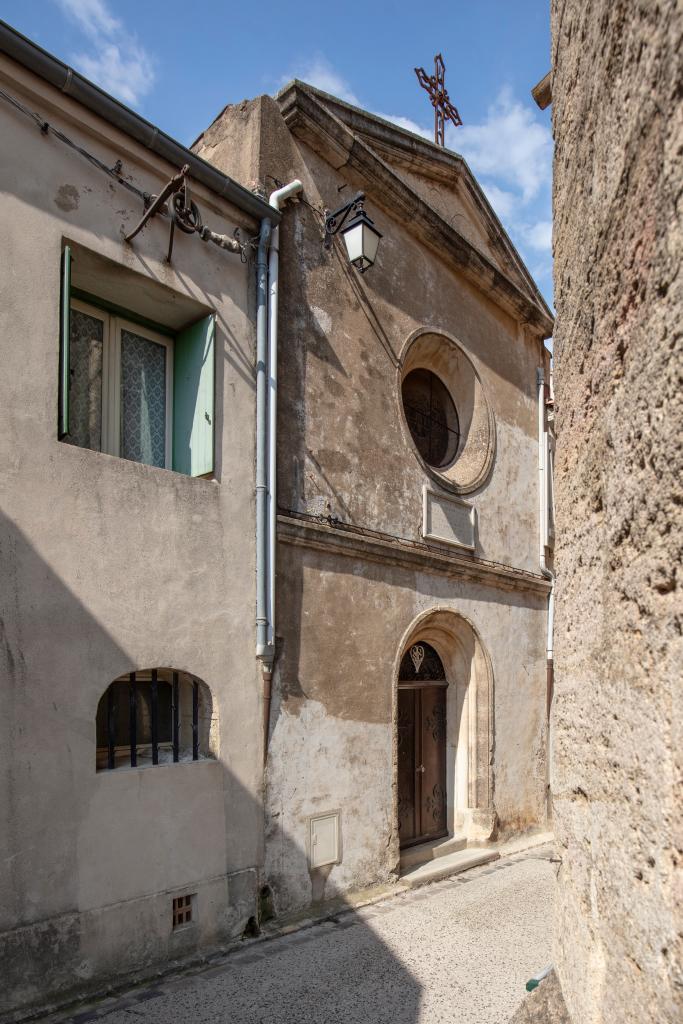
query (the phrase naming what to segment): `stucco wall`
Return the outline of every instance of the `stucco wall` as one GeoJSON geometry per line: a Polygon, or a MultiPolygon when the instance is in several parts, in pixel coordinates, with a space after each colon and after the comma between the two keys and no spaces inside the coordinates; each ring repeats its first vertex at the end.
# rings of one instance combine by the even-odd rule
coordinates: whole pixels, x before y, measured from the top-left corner
{"type": "Polygon", "coordinates": [[[412,186],[447,222],[452,224],[497,266],[501,266],[501,259],[490,239],[481,220],[466,197],[464,188],[457,180],[455,171],[451,182],[436,181],[400,164],[395,164],[395,168],[398,174],[412,186]]]}
{"type": "MultiPolygon", "coordinates": [[[[495,456],[485,480],[463,497],[477,508],[474,555],[538,574],[538,505],[536,369],[543,357],[541,340],[423,244],[400,217],[376,206],[372,182],[354,179],[289,132],[275,100],[265,97],[226,109],[197,142],[198,152],[221,168],[262,182],[267,190],[298,176],[304,184],[302,201],[286,208],[280,230],[280,273],[278,502],[282,511],[336,517],[340,522],[420,543],[423,485],[444,489],[417,456],[403,416],[400,397],[401,368],[411,336],[425,327],[454,337],[480,377],[495,423],[495,456]],[[336,207],[362,186],[368,194],[367,208],[383,235],[377,262],[362,278],[348,266],[337,242],[330,252],[323,248],[322,209],[336,207]]],[[[388,878],[399,867],[395,782],[395,682],[401,645],[418,615],[442,607],[472,624],[490,661],[493,691],[491,751],[492,813],[470,827],[471,840],[489,837],[495,811],[502,831],[543,825],[546,811],[545,708],[546,591],[518,580],[506,589],[418,567],[411,571],[396,566],[392,554],[372,563],[359,548],[352,557],[319,548],[315,550],[282,539],[278,547],[278,647],[267,776],[267,872],[280,910],[388,878]],[[309,816],[341,808],[342,862],[330,868],[309,872],[306,850],[309,816]]],[[[451,192],[451,219],[472,216],[451,192]]],[[[449,746],[449,776],[453,785],[457,753],[449,746]]],[[[467,735],[461,738],[460,760],[467,760],[467,735]]]]}
{"type": "MultiPolygon", "coordinates": [[[[395,813],[395,724],[397,663],[411,628],[420,617],[437,610],[463,618],[479,637],[489,664],[492,691],[493,749],[484,753],[492,759],[492,798],[501,831],[514,831],[540,825],[545,821],[546,778],[545,671],[544,631],[546,602],[543,593],[521,594],[390,564],[299,548],[281,542],[278,633],[282,638],[270,739],[267,796],[267,870],[282,908],[384,880],[398,870],[399,852],[395,813]],[[342,860],[322,881],[308,870],[305,854],[308,816],[342,807],[342,860]],[[282,858],[280,834],[291,839],[300,856],[282,858]]],[[[458,740],[457,723],[448,721],[448,744],[453,757],[458,740]]],[[[457,785],[455,764],[449,753],[448,791],[457,785]]],[[[450,689],[461,682],[446,665],[450,689]]],[[[462,820],[454,831],[465,833],[462,820]]]]}
{"type": "MultiPolygon", "coordinates": [[[[535,572],[538,568],[538,504],[532,497],[537,485],[537,435],[536,370],[542,360],[542,344],[490,299],[432,253],[396,218],[367,206],[383,236],[376,265],[362,278],[347,264],[338,246],[325,252],[320,211],[350,198],[356,187],[305,144],[290,136],[274,99],[263,98],[227,109],[198,141],[197,152],[230,174],[236,166],[244,176],[261,180],[270,188],[275,177],[284,182],[298,176],[303,181],[305,202],[289,207],[281,225],[279,505],[298,511],[318,509],[351,523],[418,540],[422,521],[422,484],[433,480],[418,459],[404,423],[400,399],[400,362],[408,338],[417,329],[432,328],[454,336],[480,375],[496,420],[495,463],[484,485],[467,497],[479,512],[475,555],[535,572]],[[259,137],[259,150],[247,142],[238,153],[237,139],[259,137]]],[[[453,195],[454,211],[460,201],[453,195]]]]}
{"type": "MultiPolygon", "coordinates": [[[[0,283],[0,470],[2,579],[2,714],[0,718],[0,959],[3,965],[0,1009],[45,998],[75,985],[81,986],[239,933],[254,910],[256,873],[262,857],[261,738],[257,674],[253,656],[253,315],[249,295],[250,269],[236,257],[176,232],[173,266],[165,264],[169,222],[158,218],[128,247],[121,239],[142,214],[142,203],[52,136],[43,136],[33,122],[3,103],[0,113],[4,149],[0,183],[4,259],[0,283]],[[217,312],[216,409],[217,479],[196,479],[61,443],[57,439],[60,259],[64,238],[140,275],[150,296],[161,294],[170,319],[182,309],[217,312]],[[95,718],[99,697],[122,672],[164,665],[195,674],[209,686],[220,727],[217,761],[95,773],[95,718]],[[198,924],[182,933],[171,934],[171,898],[189,891],[198,893],[198,924]]],[[[111,166],[121,158],[125,176],[143,190],[156,193],[175,171],[7,62],[0,63],[2,86],[111,166]]],[[[219,232],[254,234],[254,223],[198,187],[193,191],[207,224],[219,232]]]]}
{"type": "Polygon", "coordinates": [[[635,4],[611,0],[553,2],[553,119],[556,144],[554,171],[557,426],[557,588],[554,807],[561,856],[555,959],[569,1011],[576,1024],[670,1022],[681,1020],[681,809],[680,788],[682,643],[680,586],[683,410],[681,403],[681,148],[683,141],[680,96],[683,14],[678,3],[635,4]]]}

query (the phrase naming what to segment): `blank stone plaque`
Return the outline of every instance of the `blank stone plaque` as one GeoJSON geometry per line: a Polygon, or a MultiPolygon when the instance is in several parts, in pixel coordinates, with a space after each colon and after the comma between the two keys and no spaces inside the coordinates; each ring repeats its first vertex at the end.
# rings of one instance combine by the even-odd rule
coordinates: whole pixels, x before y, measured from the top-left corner
{"type": "Polygon", "coordinates": [[[424,485],[423,490],[423,537],[469,550],[474,551],[475,509],[470,503],[462,499],[437,492],[424,485]]]}

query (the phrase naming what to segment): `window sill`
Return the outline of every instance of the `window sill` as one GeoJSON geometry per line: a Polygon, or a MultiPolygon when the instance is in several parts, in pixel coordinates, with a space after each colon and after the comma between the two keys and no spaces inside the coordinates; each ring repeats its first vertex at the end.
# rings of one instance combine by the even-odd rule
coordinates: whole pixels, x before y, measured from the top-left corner
{"type": "Polygon", "coordinates": [[[154,466],[95,449],[82,447],[71,443],[64,438],[55,440],[61,451],[68,450],[88,459],[92,457],[99,459],[103,458],[111,460],[116,466],[125,467],[127,472],[131,473],[131,467],[135,467],[136,471],[143,473],[147,471],[155,475],[163,474],[170,478],[181,478],[192,482],[195,487],[200,481],[207,484],[219,485],[220,481],[214,474],[195,476],[167,467],[154,466]]]}
{"type": "Polygon", "coordinates": [[[190,756],[186,758],[181,758],[176,763],[172,760],[160,760],[158,764],[154,765],[151,761],[133,766],[129,764],[122,764],[112,769],[105,767],[96,769],[96,776],[116,776],[120,774],[142,771],[145,771],[152,768],[157,769],[165,767],[183,767],[207,764],[219,764],[216,758],[208,756],[200,756],[196,761],[190,756]]]}

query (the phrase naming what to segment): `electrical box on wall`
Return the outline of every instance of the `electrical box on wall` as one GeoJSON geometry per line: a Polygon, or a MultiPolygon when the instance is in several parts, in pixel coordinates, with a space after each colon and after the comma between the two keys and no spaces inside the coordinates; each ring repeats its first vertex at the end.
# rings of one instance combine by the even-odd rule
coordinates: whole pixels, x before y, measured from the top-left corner
{"type": "Polygon", "coordinates": [[[340,813],[335,811],[309,818],[309,863],[311,868],[316,868],[331,864],[339,863],[341,859],[340,828],[340,813]]]}

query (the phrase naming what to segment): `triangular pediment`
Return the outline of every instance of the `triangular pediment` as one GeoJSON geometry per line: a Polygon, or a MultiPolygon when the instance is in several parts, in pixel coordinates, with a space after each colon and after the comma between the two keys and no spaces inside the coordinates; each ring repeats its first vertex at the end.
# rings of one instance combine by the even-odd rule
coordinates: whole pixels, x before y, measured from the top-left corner
{"type": "Polygon", "coordinates": [[[456,153],[440,147],[405,129],[301,82],[295,80],[281,91],[277,99],[288,127],[336,168],[352,164],[357,176],[376,183],[375,200],[381,203],[381,196],[391,196],[398,212],[405,211],[405,222],[415,231],[431,238],[438,232],[450,237],[452,251],[458,254],[468,276],[480,278],[480,285],[492,284],[505,306],[515,308],[517,315],[525,308],[525,319],[536,323],[549,336],[552,331],[552,315],[520,256],[464,159],[456,153]]]}

